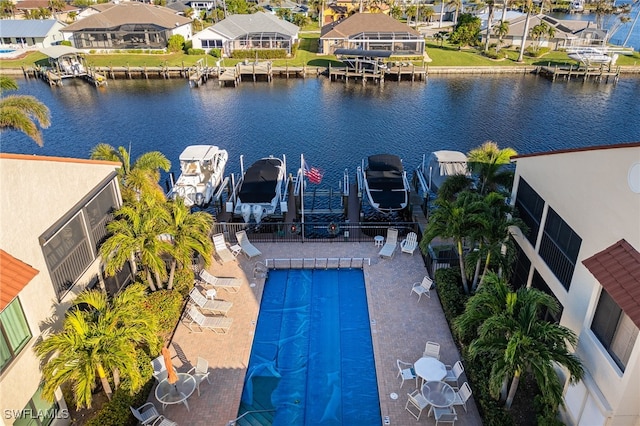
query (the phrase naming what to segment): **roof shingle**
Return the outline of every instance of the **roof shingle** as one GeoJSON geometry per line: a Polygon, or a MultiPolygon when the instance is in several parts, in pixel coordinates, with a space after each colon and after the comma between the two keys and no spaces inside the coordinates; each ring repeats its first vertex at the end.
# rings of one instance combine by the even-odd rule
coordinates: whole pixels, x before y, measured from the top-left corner
{"type": "Polygon", "coordinates": [[[640,328],[640,253],[626,241],[622,239],[613,245],[586,259],[582,262],[625,313],[629,316],[633,323],[640,328]]]}
{"type": "Polygon", "coordinates": [[[40,272],[29,265],[15,258],[0,248],[0,310],[4,309],[19,293],[19,292],[40,272]]]}

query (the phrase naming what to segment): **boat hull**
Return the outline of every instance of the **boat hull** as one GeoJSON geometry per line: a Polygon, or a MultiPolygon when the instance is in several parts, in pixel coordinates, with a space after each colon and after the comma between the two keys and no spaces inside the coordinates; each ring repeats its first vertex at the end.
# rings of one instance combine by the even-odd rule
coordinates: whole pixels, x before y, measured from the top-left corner
{"type": "Polygon", "coordinates": [[[191,145],[186,148],[179,157],[180,161],[181,173],[168,194],[169,198],[175,199],[180,198],[188,207],[198,206],[202,207],[208,205],[223,179],[228,155],[227,151],[220,149],[216,146],[212,145],[191,145]]]}
{"type": "Polygon", "coordinates": [[[264,217],[275,214],[279,207],[282,195],[282,187],[286,176],[286,172],[283,160],[273,157],[269,157],[258,160],[249,167],[245,173],[240,183],[234,213],[242,216],[244,221],[248,224],[252,219],[259,224],[264,217]]]}
{"type": "Polygon", "coordinates": [[[373,208],[381,213],[387,214],[400,211],[408,207],[409,199],[409,187],[405,172],[399,157],[388,154],[380,154],[369,157],[366,167],[363,166],[364,172],[364,188],[370,204],[373,208]]]}

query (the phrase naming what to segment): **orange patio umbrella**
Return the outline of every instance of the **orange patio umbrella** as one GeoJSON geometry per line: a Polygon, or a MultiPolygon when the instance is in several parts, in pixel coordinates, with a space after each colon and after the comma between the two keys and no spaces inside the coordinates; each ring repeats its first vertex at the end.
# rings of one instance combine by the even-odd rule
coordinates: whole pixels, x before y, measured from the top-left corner
{"type": "Polygon", "coordinates": [[[163,346],[162,351],[163,358],[167,372],[167,380],[170,384],[174,384],[178,379],[175,369],[171,361],[171,356],[168,348],[164,347],[163,346]]]}

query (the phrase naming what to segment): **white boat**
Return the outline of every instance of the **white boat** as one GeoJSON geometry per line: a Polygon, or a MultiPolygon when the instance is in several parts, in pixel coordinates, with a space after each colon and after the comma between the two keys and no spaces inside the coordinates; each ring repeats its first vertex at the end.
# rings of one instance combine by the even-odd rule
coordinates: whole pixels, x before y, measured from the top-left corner
{"type": "Polygon", "coordinates": [[[444,150],[439,150],[431,153],[428,157],[424,157],[421,165],[418,171],[424,179],[428,190],[436,194],[438,189],[447,178],[453,175],[469,175],[467,164],[467,156],[463,153],[458,151],[444,150]]]}
{"type": "Polygon", "coordinates": [[[584,0],[574,0],[570,2],[570,11],[573,12],[580,12],[584,11],[584,0]]]}
{"type": "Polygon", "coordinates": [[[367,194],[371,206],[379,212],[387,214],[393,212],[402,210],[408,206],[409,198],[409,186],[405,171],[400,158],[394,155],[388,154],[373,155],[368,157],[366,166],[364,159],[362,162],[362,171],[364,188],[367,194]]]}
{"type": "Polygon", "coordinates": [[[186,147],[179,157],[181,174],[174,184],[169,193],[169,197],[175,199],[180,196],[188,207],[196,206],[203,206],[208,204],[222,181],[228,157],[228,152],[213,145],[192,145],[186,147]]]}
{"type": "Polygon", "coordinates": [[[568,56],[572,59],[582,63],[588,66],[593,65],[607,64],[611,63],[616,55],[612,56],[608,55],[604,49],[600,49],[592,47],[585,47],[581,48],[575,48],[568,52],[568,56]]]}
{"type": "Polygon", "coordinates": [[[270,157],[261,159],[255,162],[247,169],[238,185],[238,187],[234,209],[234,214],[238,214],[242,216],[245,223],[249,223],[252,217],[258,225],[265,216],[273,215],[280,206],[280,202],[283,201],[283,188],[286,175],[286,168],[284,160],[271,156],[270,157]]]}

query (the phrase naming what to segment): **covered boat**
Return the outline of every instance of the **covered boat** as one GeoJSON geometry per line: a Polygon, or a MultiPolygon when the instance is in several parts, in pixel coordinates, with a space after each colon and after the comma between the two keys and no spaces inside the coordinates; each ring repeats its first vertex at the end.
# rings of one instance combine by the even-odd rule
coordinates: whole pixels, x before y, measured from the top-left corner
{"type": "Polygon", "coordinates": [[[409,187],[405,172],[400,158],[394,155],[388,154],[369,155],[366,166],[363,159],[362,167],[364,188],[367,194],[371,206],[379,212],[387,214],[396,211],[400,211],[408,206],[409,198],[409,187]]]}
{"type": "Polygon", "coordinates": [[[284,161],[281,158],[271,157],[261,159],[252,164],[245,172],[239,184],[234,211],[235,214],[240,214],[246,223],[250,222],[251,217],[259,224],[263,217],[274,214],[278,208],[282,199],[283,185],[286,175],[286,169],[284,161]]]}
{"type": "Polygon", "coordinates": [[[188,207],[196,206],[203,206],[208,204],[222,181],[228,157],[228,152],[213,145],[192,145],[186,147],[179,157],[181,173],[179,177],[169,192],[169,197],[174,199],[180,196],[188,207]]]}
{"type": "Polygon", "coordinates": [[[423,176],[429,190],[435,193],[442,184],[449,176],[456,175],[469,175],[467,164],[468,160],[465,154],[459,151],[442,150],[432,152],[427,159],[423,158],[422,166],[419,171],[423,176]]]}

